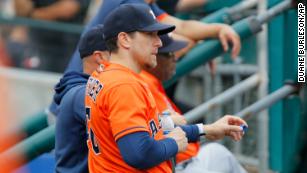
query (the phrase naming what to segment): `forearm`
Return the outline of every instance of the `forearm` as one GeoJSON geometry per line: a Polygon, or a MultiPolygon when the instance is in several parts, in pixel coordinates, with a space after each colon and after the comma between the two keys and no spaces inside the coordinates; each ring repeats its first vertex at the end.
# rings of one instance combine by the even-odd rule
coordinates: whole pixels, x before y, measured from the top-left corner
{"type": "Polygon", "coordinates": [[[34,9],[31,14],[31,17],[35,19],[48,20],[67,19],[68,19],[74,16],[80,9],[80,5],[77,1],[73,0],[61,0],[63,1],[59,1],[51,5],[44,7],[34,9]]]}
{"type": "Polygon", "coordinates": [[[183,21],[180,26],[176,28],[175,32],[176,32],[194,40],[197,41],[209,38],[217,38],[218,36],[219,31],[222,29],[223,24],[207,24],[196,21],[190,20],[186,21],[183,21]]]}
{"type": "Polygon", "coordinates": [[[208,0],[191,0],[193,1],[189,0],[179,0],[178,4],[176,6],[176,10],[180,12],[188,11],[194,8],[198,7],[202,7],[207,1],[208,0]]]}
{"type": "Polygon", "coordinates": [[[17,16],[27,16],[32,12],[33,8],[33,4],[31,0],[14,0],[14,5],[15,11],[17,16]]]}
{"type": "Polygon", "coordinates": [[[138,169],[147,169],[155,166],[175,156],[178,152],[178,148],[175,140],[170,138],[165,139],[157,141],[151,138],[147,132],[137,132],[125,136],[119,139],[117,142],[119,148],[122,156],[125,162],[131,166],[138,169]]]}
{"type": "Polygon", "coordinates": [[[189,44],[187,46],[182,49],[175,52],[174,51],[176,58],[177,58],[181,57],[186,54],[189,50],[195,46],[196,42],[191,39],[188,38],[181,35],[175,34],[176,33],[172,34],[172,37],[176,40],[180,40],[185,41],[189,44]]]}

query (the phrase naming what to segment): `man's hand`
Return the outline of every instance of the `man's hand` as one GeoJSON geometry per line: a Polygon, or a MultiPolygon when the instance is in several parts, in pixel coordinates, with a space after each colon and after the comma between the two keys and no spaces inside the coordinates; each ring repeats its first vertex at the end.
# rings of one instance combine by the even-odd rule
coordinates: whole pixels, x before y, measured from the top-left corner
{"type": "Polygon", "coordinates": [[[33,2],[30,0],[14,0],[14,9],[16,13],[17,17],[18,16],[28,17],[33,10],[34,6],[33,8],[33,2]]]}
{"type": "Polygon", "coordinates": [[[213,123],[208,125],[204,125],[204,130],[206,134],[206,138],[210,140],[217,140],[221,139],[226,136],[228,136],[237,141],[241,140],[241,139],[244,134],[240,125],[246,125],[247,127],[247,123],[245,121],[238,117],[227,115],[226,115],[213,123]]]}
{"type": "Polygon", "coordinates": [[[240,37],[238,35],[230,26],[226,25],[223,24],[218,34],[218,38],[219,38],[223,47],[224,51],[228,51],[229,47],[228,42],[230,42],[232,44],[233,48],[231,54],[232,58],[236,58],[238,55],[241,49],[241,44],[240,37]]]}
{"type": "Polygon", "coordinates": [[[184,116],[181,115],[176,112],[170,115],[170,116],[173,121],[175,125],[179,126],[180,125],[186,125],[187,123],[187,122],[184,116]]]}
{"type": "Polygon", "coordinates": [[[165,137],[172,138],[175,140],[178,146],[178,152],[182,152],[186,150],[188,144],[188,140],[187,140],[185,132],[179,127],[177,127],[173,129],[169,134],[165,135],[165,137]]]}

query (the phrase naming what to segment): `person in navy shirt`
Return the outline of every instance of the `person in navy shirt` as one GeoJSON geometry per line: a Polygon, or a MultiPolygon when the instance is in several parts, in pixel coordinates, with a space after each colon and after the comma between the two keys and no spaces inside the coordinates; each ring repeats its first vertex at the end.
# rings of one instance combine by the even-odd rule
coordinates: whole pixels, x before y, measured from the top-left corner
{"type": "Polygon", "coordinates": [[[90,74],[96,69],[103,60],[107,60],[108,56],[104,42],[102,40],[103,26],[97,26],[90,30],[82,37],[79,48],[80,56],[80,60],[83,61],[83,72],[73,71],[67,73],[63,76],[58,84],[57,84],[55,89],[56,93],[54,97],[55,103],[59,105],[59,110],[56,121],[55,146],[56,168],[55,173],[65,173],[80,172],[84,173],[88,172],[88,168],[87,159],[88,151],[86,143],[87,138],[85,120],[86,122],[84,101],[85,97],[85,87],[90,74]]]}

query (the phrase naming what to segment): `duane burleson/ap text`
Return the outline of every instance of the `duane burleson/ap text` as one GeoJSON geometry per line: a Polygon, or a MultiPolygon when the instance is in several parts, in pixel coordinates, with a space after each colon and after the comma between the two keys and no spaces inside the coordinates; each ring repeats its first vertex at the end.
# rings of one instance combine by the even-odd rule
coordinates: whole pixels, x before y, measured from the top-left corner
{"type": "Polygon", "coordinates": [[[306,64],[306,59],[305,48],[306,50],[305,43],[305,7],[303,3],[299,3],[298,6],[298,82],[305,82],[305,78],[306,70],[305,72],[306,64]]]}

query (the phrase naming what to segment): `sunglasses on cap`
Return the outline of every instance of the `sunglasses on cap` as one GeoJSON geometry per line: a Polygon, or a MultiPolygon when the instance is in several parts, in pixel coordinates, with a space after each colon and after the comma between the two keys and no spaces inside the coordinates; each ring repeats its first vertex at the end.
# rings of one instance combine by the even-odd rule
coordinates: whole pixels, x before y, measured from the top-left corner
{"type": "Polygon", "coordinates": [[[158,55],[165,58],[174,58],[175,56],[176,55],[172,52],[167,52],[169,53],[159,53],[158,55]]]}

